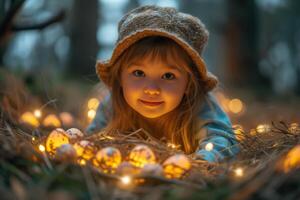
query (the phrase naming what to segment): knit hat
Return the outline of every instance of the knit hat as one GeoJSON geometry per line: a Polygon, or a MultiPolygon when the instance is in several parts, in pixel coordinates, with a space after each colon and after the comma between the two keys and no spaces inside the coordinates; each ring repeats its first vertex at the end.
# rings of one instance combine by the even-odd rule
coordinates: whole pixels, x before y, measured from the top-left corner
{"type": "Polygon", "coordinates": [[[201,56],[203,50],[207,43],[209,34],[203,23],[197,18],[191,15],[179,12],[176,9],[167,7],[160,7],[152,5],[145,6],[142,6],[132,10],[130,12],[123,16],[118,25],[118,38],[110,60],[104,61],[97,61],[96,67],[96,71],[99,77],[106,85],[110,87],[109,82],[110,70],[121,54],[133,44],[143,38],[153,36],[162,36],[173,40],[186,51],[196,65],[200,75],[201,80],[201,84],[204,84],[205,91],[209,91],[215,87],[218,81],[216,77],[207,71],[206,66],[201,56]]]}

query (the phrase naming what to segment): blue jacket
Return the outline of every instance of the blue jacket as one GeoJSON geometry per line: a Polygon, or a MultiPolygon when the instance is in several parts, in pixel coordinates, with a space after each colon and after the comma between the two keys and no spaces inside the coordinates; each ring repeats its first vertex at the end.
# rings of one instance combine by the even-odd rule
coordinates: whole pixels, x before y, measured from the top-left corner
{"type": "MultiPolygon", "coordinates": [[[[231,123],[228,116],[226,114],[221,108],[212,94],[208,94],[205,99],[205,101],[199,113],[200,122],[201,122],[199,131],[196,135],[196,139],[199,140],[199,149],[195,152],[197,157],[199,157],[210,162],[218,162],[224,160],[222,159],[233,157],[239,150],[238,144],[232,129],[231,123]],[[205,150],[206,143],[213,143],[213,149],[210,151],[205,150]]],[[[97,110],[97,113],[94,119],[87,129],[87,133],[94,133],[99,131],[106,126],[110,115],[111,117],[111,108],[110,95],[108,95],[99,106],[97,110]]]]}

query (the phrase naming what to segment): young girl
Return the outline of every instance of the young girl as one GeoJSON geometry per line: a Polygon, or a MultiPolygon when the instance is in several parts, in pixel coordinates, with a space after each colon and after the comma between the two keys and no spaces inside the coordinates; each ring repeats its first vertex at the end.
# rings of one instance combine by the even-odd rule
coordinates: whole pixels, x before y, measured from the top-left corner
{"type": "Polygon", "coordinates": [[[98,108],[96,117],[87,129],[88,134],[98,132],[104,128],[107,132],[118,130],[123,133],[132,132],[138,129],[142,128],[158,139],[164,138],[174,144],[179,144],[186,153],[195,153],[196,157],[212,162],[216,162],[232,156],[238,152],[237,144],[231,128],[231,124],[229,119],[209,92],[217,85],[217,79],[207,71],[205,64],[201,57],[202,51],[208,41],[208,32],[200,20],[190,15],[178,12],[172,8],[164,8],[156,6],[144,6],[135,9],[124,16],[118,24],[119,37],[110,60],[106,62],[99,61],[96,66],[97,74],[108,88],[110,93],[98,108]],[[213,149],[209,151],[205,149],[207,143],[213,143],[213,149]]]}

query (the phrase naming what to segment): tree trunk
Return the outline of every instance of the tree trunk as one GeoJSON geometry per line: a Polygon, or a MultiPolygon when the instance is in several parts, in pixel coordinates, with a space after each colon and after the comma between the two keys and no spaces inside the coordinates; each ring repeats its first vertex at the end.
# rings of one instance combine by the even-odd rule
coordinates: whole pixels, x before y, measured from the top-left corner
{"type": "Polygon", "coordinates": [[[227,2],[228,22],[227,24],[225,41],[226,45],[226,64],[228,71],[227,75],[226,82],[233,84],[233,86],[252,88],[267,88],[271,86],[269,80],[262,76],[259,70],[258,61],[259,61],[258,32],[258,9],[255,1],[251,0],[231,0],[227,2]]]}
{"type": "Polygon", "coordinates": [[[96,79],[95,68],[96,59],[97,52],[99,48],[96,36],[98,24],[98,0],[89,0],[88,4],[85,0],[74,0],[72,11],[71,26],[70,34],[71,40],[71,47],[70,52],[69,63],[66,71],[68,76],[71,75],[77,77],[89,76],[87,77],[96,79]]]}

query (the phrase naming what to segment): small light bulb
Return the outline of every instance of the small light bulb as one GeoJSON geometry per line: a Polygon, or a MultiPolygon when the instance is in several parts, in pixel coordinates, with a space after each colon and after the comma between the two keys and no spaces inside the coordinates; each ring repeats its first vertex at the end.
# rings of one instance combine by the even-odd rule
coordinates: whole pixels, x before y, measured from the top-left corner
{"type": "Polygon", "coordinates": [[[89,120],[90,119],[94,119],[94,118],[96,115],[96,111],[94,110],[89,110],[87,115],[88,115],[89,120]]]}
{"type": "Polygon", "coordinates": [[[129,176],[125,176],[121,177],[121,182],[126,185],[130,184],[131,182],[131,177],[129,176]]]}
{"type": "Polygon", "coordinates": [[[35,137],[32,137],[32,141],[35,141],[36,140],[35,137]]]}
{"type": "Polygon", "coordinates": [[[80,165],[82,166],[86,165],[86,161],[83,159],[82,158],[79,162],[80,165]]]}
{"type": "Polygon", "coordinates": [[[238,177],[242,177],[244,174],[244,173],[243,169],[239,167],[240,168],[235,169],[234,171],[236,176],[238,177]]]}
{"type": "Polygon", "coordinates": [[[207,143],[205,146],[205,150],[208,151],[209,151],[213,150],[214,146],[212,143],[207,143]]]}
{"type": "Polygon", "coordinates": [[[39,149],[41,152],[45,152],[45,146],[41,144],[39,145],[39,149]]]}
{"type": "Polygon", "coordinates": [[[96,98],[91,98],[88,102],[88,109],[97,110],[97,109],[99,105],[99,100],[96,98]]]}
{"type": "Polygon", "coordinates": [[[38,109],[34,111],[34,115],[36,118],[40,118],[42,114],[40,110],[39,111],[38,109]]]}

